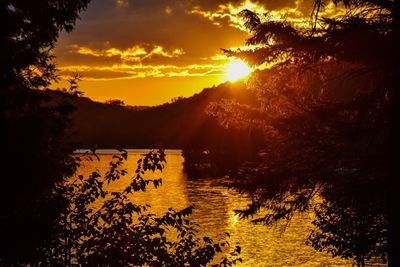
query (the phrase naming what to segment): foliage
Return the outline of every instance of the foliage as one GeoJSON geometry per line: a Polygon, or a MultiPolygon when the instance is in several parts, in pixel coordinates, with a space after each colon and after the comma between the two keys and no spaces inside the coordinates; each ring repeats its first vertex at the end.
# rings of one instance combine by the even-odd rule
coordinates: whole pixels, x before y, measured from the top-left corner
{"type": "Polygon", "coordinates": [[[123,100],[117,99],[110,99],[112,100],[107,100],[105,103],[112,105],[121,106],[125,106],[125,104],[123,100]]]}
{"type": "Polygon", "coordinates": [[[238,256],[240,252],[239,246],[228,253],[229,241],[215,243],[208,237],[198,238],[197,233],[197,225],[192,223],[189,219],[192,207],[177,211],[171,208],[164,214],[160,216],[150,213],[150,205],[138,204],[133,201],[135,192],[145,192],[150,184],[156,188],[161,185],[161,179],[148,179],[144,177],[147,172],[154,173],[162,170],[166,161],[164,152],[160,150],[150,152],[137,162],[138,165],[129,185],[121,192],[109,191],[106,187],[129,175],[127,170],[122,167],[128,156],[127,151],[121,151],[121,154],[113,156],[113,160],[103,179],[98,171],[94,171],[89,177],[78,176],[64,185],[60,185],[60,191],[69,201],[67,208],[60,218],[57,233],[53,242],[47,246],[48,264],[67,266],[78,264],[85,266],[202,266],[212,263],[215,257],[219,256],[222,261],[218,264],[214,263],[213,266],[231,266],[241,260],[238,256]],[[222,253],[227,253],[228,257],[218,255],[222,253]]]}
{"type": "Polygon", "coordinates": [[[173,97],[170,102],[173,103],[183,100],[185,98],[183,96],[179,96],[177,97],[173,97]]]}
{"type": "Polygon", "coordinates": [[[50,52],[54,45],[60,31],[63,30],[70,32],[73,28],[75,22],[78,17],[78,13],[86,8],[90,0],[75,0],[71,1],[63,0],[41,0],[35,1],[13,0],[8,0],[0,2],[0,14],[3,20],[8,22],[1,24],[0,29],[1,34],[0,45],[1,54],[0,58],[2,73],[3,86],[10,86],[14,87],[18,85],[30,88],[46,87],[54,77],[55,66],[50,61],[52,58],[50,52]]]}
{"type": "Polygon", "coordinates": [[[74,147],[68,140],[69,115],[74,108],[69,101],[77,95],[75,79],[71,80],[71,92],[53,92],[48,89],[50,83],[56,79],[51,51],[61,30],[71,31],[79,13],[87,6],[89,0],[41,0],[35,1],[7,0],[0,2],[0,16],[4,22],[0,26],[0,67],[1,71],[0,102],[0,122],[1,128],[0,139],[2,150],[0,161],[2,172],[2,185],[0,191],[0,208],[2,213],[0,223],[0,257],[3,264],[12,264],[34,262],[39,256],[36,249],[50,234],[49,227],[55,220],[63,201],[50,195],[56,182],[73,173],[76,164],[70,155],[74,147]]]}
{"type": "Polygon", "coordinates": [[[371,213],[376,211],[376,207],[352,207],[352,205],[333,202],[329,202],[325,200],[316,207],[316,218],[313,222],[315,227],[310,234],[307,242],[318,251],[326,251],[334,256],[339,256],[347,259],[356,258],[357,266],[364,266],[366,260],[370,260],[376,257],[381,257],[382,262],[386,262],[385,255],[387,240],[386,236],[387,232],[382,227],[385,223],[385,219],[379,214],[371,213]]]}
{"type": "Polygon", "coordinates": [[[388,257],[390,265],[397,266],[400,247],[399,222],[395,213],[398,208],[397,194],[400,188],[398,164],[400,113],[399,82],[395,79],[399,74],[399,57],[396,50],[400,43],[399,3],[395,1],[332,1],[336,4],[343,2],[346,11],[325,19],[318,16],[329,1],[315,1],[312,24],[307,26],[286,20],[260,16],[248,10],[241,11],[251,35],[246,43],[257,46],[253,51],[225,51],[228,55],[240,57],[255,65],[272,65],[270,69],[256,72],[249,82],[249,87],[256,92],[259,102],[255,105],[241,105],[233,102],[215,103],[209,108],[210,112],[224,121],[239,127],[258,127],[264,131],[268,143],[259,160],[246,164],[237,174],[236,187],[253,196],[253,203],[241,213],[244,217],[267,210],[265,214],[255,221],[269,224],[281,219],[290,219],[295,211],[307,211],[318,195],[324,199],[324,204],[315,206],[317,217],[314,223],[316,228],[310,237],[310,243],[319,250],[326,250],[335,256],[352,257],[361,264],[368,257],[388,257]]]}
{"type": "Polygon", "coordinates": [[[75,96],[75,92],[65,92],[39,91],[30,90],[9,92],[7,100],[11,106],[2,114],[6,116],[2,121],[2,146],[3,152],[0,159],[3,172],[2,186],[0,192],[0,207],[2,211],[2,219],[0,223],[0,256],[4,262],[14,263],[19,262],[29,262],[39,257],[36,248],[51,234],[48,225],[53,224],[64,200],[52,196],[52,191],[56,183],[73,174],[76,168],[76,162],[70,155],[74,148],[73,144],[68,141],[68,128],[70,124],[68,116],[74,109],[70,102],[75,96]]]}

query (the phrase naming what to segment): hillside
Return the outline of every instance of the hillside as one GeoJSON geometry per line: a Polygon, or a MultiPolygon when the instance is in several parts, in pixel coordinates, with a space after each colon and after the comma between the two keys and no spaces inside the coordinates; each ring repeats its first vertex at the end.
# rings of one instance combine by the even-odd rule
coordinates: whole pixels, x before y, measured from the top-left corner
{"type": "Polygon", "coordinates": [[[200,93],[188,98],[180,99],[172,103],[167,103],[156,107],[140,108],[128,107],[95,102],[87,98],[79,98],[75,104],[77,109],[73,116],[74,129],[76,141],[83,147],[93,147],[112,148],[119,147],[142,148],[154,147],[175,148],[196,147],[203,148],[218,145],[214,143],[218,140],[219,146],[232,137],[239,138],[238,142],[243,142],[242,138],[245,133],[234,129],[226,129],[220,126],[216,120],[205,113],[205,109],[209,103],[228,98],[232,98],[244,103],[254,101],[254,97],[249,91],[244,89],[244,84],[232,84],[226,83],[216,87],[205,89],[200,93]]]}
{"type": "Polygon", "coordinates": [[[261,142],[261,138],[255,138],[256,133],[232,128],[224,128],[215,119],[206,114],[205,110],[210,102],[217,102],[223,99],[234,99],[242,103],[250,103],[256,101],[254,96],[242,83],[234,84],[226,83],[216,87],[208,88],[191,97],[154,107],[142,108],[128,107],[95,102],[87,98],[78,98],[75,104],[77,108],[73,116],[73,126],[75,139],[82,148],[179,148],[184,150],[187,169],[198,172],[205,170],[209,173],[218,174],[239,164],[252,155],[261,142]]]}

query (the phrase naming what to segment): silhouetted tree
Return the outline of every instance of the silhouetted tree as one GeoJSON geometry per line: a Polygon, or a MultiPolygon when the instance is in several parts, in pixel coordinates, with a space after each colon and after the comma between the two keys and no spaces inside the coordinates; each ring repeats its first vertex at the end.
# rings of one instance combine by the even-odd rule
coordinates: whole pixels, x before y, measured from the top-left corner
{"type": "Polygon", "coordinates": [[[76,81],[71,80],[72,94],[47,90],[51,82],[55,80],[55,69],[50,52],[61,30],[71,31],[80,11],[88,5],[88,0],[65,1],[55,0],[26,1],[22,0],[0,1],[0,14],[2,21],[0,28],[0,67],[1,71],[0,102],[0,123],[2,129],[0,139],[2,151],[0,161],[2,172],[1,178],[0,203],[1,216],[0,225],[0,258],[3,263],[21,263],[34,261],[38,255],[36,249],[44,239],[49,236],[49,226],[56,218],[61,201],[51,197],[52,188],[56,182],[73,173],[75,166],[74,160],[69,156],[74,147],[66,141],[66,130],[69,124],[68,114],[74,109],[69,103],[69,98],[76,96],[76,81]]]}
{"type": "Polygon", "coordinates": [[[173,103],[174,103],[178,101],[182,100],[185,98],[183,96],[179,96],[177,97],[173,97],[170,102],[173,103]]]}
{"type": "Polygon", "coordinates": [[[105,103],[118,106],[125,106],[125,104],[123,100],[117,99],[110,99],[112,100],[107,100],[105,103]]]}
{"type": "MultiPolygon", "coordinates": [[[[61,30],[71,31],[80,11],[87,7],[89,0],[42,0],[34,1],[0,1],[0,14],[5,22],[0,25],[0,54],[1,80],[0,97],[1,145],[3,150],[1,155],[2,183],[0,194],[1,215],[0,226],[0,266],[29,265],[69,266],[79,263],[86,266],[128,266],[134,264],[156,266],[200,266],[211,262],[215,256],[222,252],[227,243],[215,243],[209,238],[199,239],[195,236],[196,228],[188,219],[191,207],[180,211],[170,210],[160,218],[144,211],[149,207],[131,202],[128,197],[133,192],[144,191],[150,181],[142,178],[145,171],[161,170],[165,160],[162,153],[153,153],[144,159],[131,183],[124,192],[107,192],[102,186],[105,181],[109,183],[128,173],[118,168],[126,157],[126,153],[116,157],[104,182],[95,171],[89,178],[79,177],[71,185],[65,179],[73,174],[77,167],[76,157],[70,156],[75,146],[69,142],[70,113],[74,108],[70,101],[77,96],[77,76],[70,80],[70,91],[52,91],[48,89],[50,83],[56,80],[53,58],[50,53],[61,30]],[[165,233],[170,228],[178,234],[175,240],[167,238],[165,233]],[[92,204],[96,201],[105,201],[100,210],[94,212],[92,204]]],[[[222,257],[219,266],[230,266],[236,261],[229,258],[238,256],[240,248],[236,248],[226,257],[222,257]]],[[[162,181],[154,180],[152,184],[156,186],[162,181]]]]}
{"type": "MultiPolygon", "coordinates": [[[[316,217],[313,222],[315,227],[309,235],[307,242],[318,251],[325,251],[333,255],[348,259],[354,258],[358,266],[365,266],[365,260],[380,259],[385,262],[387,247],[387,231],[381,227],[385,224],[385,220],[380,213],[376,213],[376,206],[372,203],[365,203],[355,202],[353,198],[344,198],[350,202],[340,203],[336,197],[336,201],[324,201],[316,206],[315,211],[316,217]]],[[[339,200],[344,202],[344,199],[339,200]]]]}
{"type": "Polygon", "coordinates": [[[260,101],[258,106],[245,106],[234,103],[216,104],[211,108],[212,112],[239,126],[251,124],[264,130],[268,144],[262,157],[256,162],[247,164],[238,174],[238,186],[253,196],[253,203],[243,212],[244,216],[259,212],[266,207],[267,213],[256,221],[270,223],[283,218],[289,219],[295,211],[305,211],[318,195],[326,201],[325,209],[319,211],[316,225],[322,235],[315,234],[310,237],[315,248],[330,250],[335,246],[336,255],[358,259],[370,255],[385,257],[387,253],[390,266],[398,266],[400,254],[399,216],[395,216],[400,204],[396,196],[400,190],[399,181],[398,154],[400,150],[400,93],[399,81],[394,78],[399,76],[399,53],[400,3],[396,1],[332,1],[345,6],[345,13],[326,18],[319,16],[329,1],[315,1],[312,24],[308,26],[293,23],[284,19],[264,18],[248,10],[241,11],[252,34],[247,43],[259,47],[251,51],[225,51],[230,55],[244,58],[253,64],[275,64],[270,70],[256,73],[249,84],[257,93],[260,101]],[[350,225],[351,221],[346,219],[346,212],[353,215],[354,225],[350,225]],[[375,230],[369,233],[362,229],[367,225],[375,230]],[[338,220],[326,221],[327,215],[338,220]],[[375,244],[367,240],[381,240],[375,244]],[[380,237],[387,232],[383,241],[380,237]],[[348,233],[360,233],[355,236],[348,233]]]}

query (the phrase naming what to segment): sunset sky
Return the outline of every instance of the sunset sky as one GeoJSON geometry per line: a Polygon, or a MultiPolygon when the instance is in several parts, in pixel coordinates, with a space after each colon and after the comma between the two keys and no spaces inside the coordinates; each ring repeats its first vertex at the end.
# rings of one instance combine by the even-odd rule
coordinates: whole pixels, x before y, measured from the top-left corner
{"type": "Polygon", "coordinates": [[[273,10],[272,16],[278,17],[303,18],[309,17],[312,1],[304,0],[283,0],[252,2],[248,1],[200,0],[94,0],[82,14],[74,30],[71,34],[62,33],[55,50],[61,78],[61,86],[65,86],[64,80],[72,71],[82,75],[83,79],[80,83],[80,89],[86,96],[99,101],[111,99],[120,99],[130,105],[155,105],[170,101],[173,97],[182,96],[187,97],[199,92],[204,88],[219,84],[227,80],[226,68],[230,60],[225,57],[220,49],[242,47],[248,35],[237,13],[244,8],[252,9],[262,13],[273,10]]]}

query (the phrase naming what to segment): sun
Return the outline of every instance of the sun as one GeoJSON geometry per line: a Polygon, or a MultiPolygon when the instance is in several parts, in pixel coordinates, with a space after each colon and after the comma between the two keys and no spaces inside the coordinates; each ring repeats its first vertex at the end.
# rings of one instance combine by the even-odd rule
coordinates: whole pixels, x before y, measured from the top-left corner
{"type": "Polygon", "coordinates": [[[232,81],[236,81],[240,79],[245,77],[250,74],[252,70],[251,69],[246,63],[240,60],[236,60],[232,61],[226,65],[226,76],[227,80],[232,81]]]}

